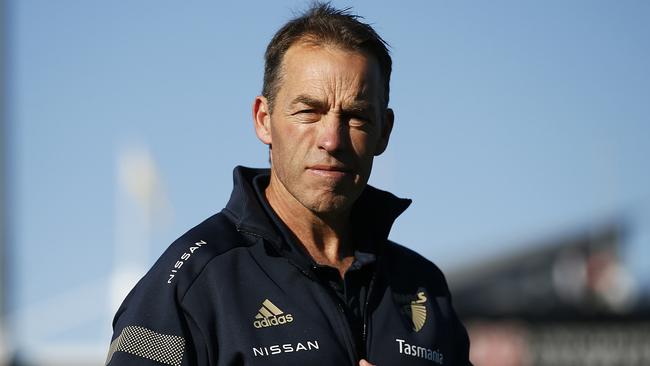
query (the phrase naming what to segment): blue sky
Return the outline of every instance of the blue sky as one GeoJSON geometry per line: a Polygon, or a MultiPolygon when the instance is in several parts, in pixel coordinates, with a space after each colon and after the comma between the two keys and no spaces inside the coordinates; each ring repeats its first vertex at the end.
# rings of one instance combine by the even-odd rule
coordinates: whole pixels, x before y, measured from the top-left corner
{"type": "MultiPolygon", "coordinates": [[[[465,1],[333,2],[338,6],[353,6],[392,46],[394,67],[390,98],[397,120],[388,151],[376,160],[371,184],[415,201],[396,224],[391,237],[423,254],[448,271],[510,253],[536,240],[566,232],[584,230],[612,218],[626,218],[631,230],[624,255],[642,283],[650,282],[650,47],[650,2],[620,1],[469,2],[465,1]]],[[[267,166],[266,148],[254,137],[250,106],[261,88],[264,48],[276,29],[306,4],[301,1],[236,3],[156,1],[9,1],[9,109],[11,268],[11,307],[17,328],[16,343],[27,350],[66,341],[107,345],[111,327],[104,293],[99,286],[123,258],[115,259],[116,226],[128,216],[119,204],[117,161],[125,149],[146,149],[154,161],[172,214],[147,234],[146,258],[149,265],[174,238],[224,206],[231,188],[231,172],[234,165],[267,166]],[[20,319],[58,303],[57,319],[75,317],[70,295],[88,310],[87,320],[60,329],[55,320],[45,332],[35,323],[23,327],[20,319]]]]}

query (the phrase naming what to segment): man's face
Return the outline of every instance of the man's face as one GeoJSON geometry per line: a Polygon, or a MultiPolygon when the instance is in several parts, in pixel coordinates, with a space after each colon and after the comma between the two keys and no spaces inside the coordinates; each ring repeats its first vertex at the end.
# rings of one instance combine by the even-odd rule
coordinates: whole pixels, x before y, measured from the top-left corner
{"type": "Polygon", "coordinates": [[[255,104],[256,131],[260,139],[271,146],[272,176],[271,184],[279,183],[289,199],[294,199],[316,214],[336,214],[349,208],[363,190],[370,175],[374,156],[382,153],[387,144],[393,121],[392,111],[385,109],[383,98],[383,86],[379,68],[375,58],[359,52],[349,51],[330,46],[317,46],[300,42],[290,47],[283,58],[282,77],[271,115],[258,112],[268,107],[264,98],[259,96],[255,104]]]}

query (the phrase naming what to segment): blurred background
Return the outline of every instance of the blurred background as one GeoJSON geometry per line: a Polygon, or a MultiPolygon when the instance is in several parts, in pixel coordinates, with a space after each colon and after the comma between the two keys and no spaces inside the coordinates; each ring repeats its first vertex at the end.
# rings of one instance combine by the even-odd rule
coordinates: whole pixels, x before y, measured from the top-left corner
{"type": "MultiPolygon", "coordinates": [[[[390,98],[397,120],[388,151],[377,159],[370,184],[415,201],[397,223],[391,237],[430,258],[446,272],[458,311],[469,328],[474,365],[649,365],[650,356],[650,2],[644,1],[397,1],[336,1],[335,7],[353,6],[391,44],[394,66],[390,98]]],[[[303,1],[243,2],[141,0],[101,2],[77,1],[0,0],[0,137],[1,141],[0,218],[0,365],[102,365],[110,342],[112,316],[128,290],[176,237],[223,207],[230,193],[234,165],[267,166],[267,150],[253,135],[251,103],[261,89],[264,49],[276,29],[307,4],[303,1]]]]}

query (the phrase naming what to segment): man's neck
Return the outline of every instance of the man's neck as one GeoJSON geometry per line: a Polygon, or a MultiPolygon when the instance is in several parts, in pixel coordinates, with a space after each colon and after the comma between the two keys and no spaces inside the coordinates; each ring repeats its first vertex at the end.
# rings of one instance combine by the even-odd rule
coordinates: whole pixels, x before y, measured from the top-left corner
{"type": "Polygon", "coordinates": [[[353,259],[353,250],[350,240],[349,210],[330,215],[318,215],[304,206],[291,195],[276,176],[272,173],[269,185],[265,190],[265,196],[274,211],[293,233],[316,263],[337,268],[342,276],[352,263],[353,259]]]}

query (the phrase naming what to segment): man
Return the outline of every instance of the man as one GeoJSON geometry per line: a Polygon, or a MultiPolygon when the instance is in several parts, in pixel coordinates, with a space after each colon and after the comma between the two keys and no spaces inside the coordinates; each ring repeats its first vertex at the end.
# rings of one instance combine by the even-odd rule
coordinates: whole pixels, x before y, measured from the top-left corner
{"type": "Polygon", "coordinates": [[[367,185],[374,156],[381,154],[387,146],[394,118],[388,103],[391,60],[384,42],[369,25],[360,22],[358,17],[324,4],[315,4],[306,14],[293,20],[280,29],[267,48],[263,93],[254,101],[253,116],[257,137],[270,148],[271,171],[237,167],[234,172],[234,188],[230,201],[222,211],[203,222],[174,242],[124,301],[114,320],[114,335],[106,362],[112,365],[468,365],[468,338],[454,311],[443,275],[430,261],[386,239],[393,222],[411,202],[367,185]]]}

